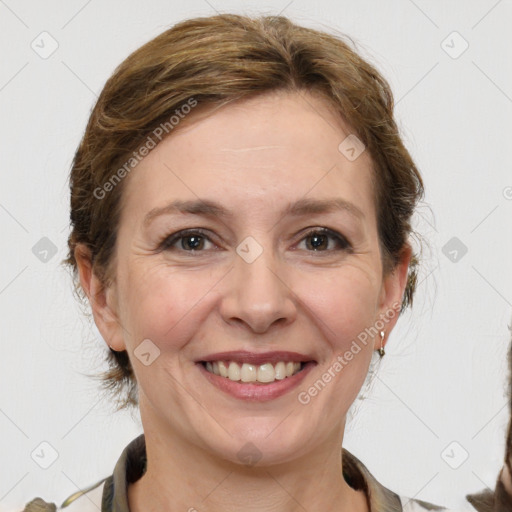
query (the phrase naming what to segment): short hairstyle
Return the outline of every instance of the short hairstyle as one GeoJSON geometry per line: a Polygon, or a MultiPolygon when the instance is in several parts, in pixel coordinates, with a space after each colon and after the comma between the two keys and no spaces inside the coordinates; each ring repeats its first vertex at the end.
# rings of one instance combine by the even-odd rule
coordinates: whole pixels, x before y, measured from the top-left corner
{"type": "MultiPolygon", "coordinates": [[[[73,271],[75,290],[81,299],[86,299],[80,286],[74,252],[77,244],[84,244],[90,251],[93,270],[106,288],[114,279],[116,239],[125,180],[112,181],[147,138],[192,99],[200,106],[219,106],[274,91],[310,92],[323,99],[364,144],[372,159],[372,180],[377,214],[378,230],[384,272],[391,272],[400,259],[411,235],[411,217],[423,193],[422,179],[400,136],[393,114],[394,102],[390,86],[377,70],[340,37],[295,24],[283,16],[247,17],[230,13],[182,21],[134,51],[120,64],[106,83],[91,113],[85,132],[74,157],[70,174],[71,231],[68,241],[69,254],[64,261],[73,271]]],[[[101,376],[106,388],[119,400],[120,408],[138,403],[136,382],[127,352],[110,350],[107,357],[110,369],[101,376]]],[[[401,311],[412,302],[416,281],[417,256],[413,254],[401,311]]]]}
{"type": "MultiPolygon", "coordinates": [[[[511,477],[512,475],[512,336],[511,339],[508,354],[508,365],[509,377],[508,384],[509,410],[510,416],[508,426],[508,430],[506,442],[506,463],[508,467],[511,477]]],[[[512,334],[512,320],[509,329],[510,333],[512,334]]]]}
{"type": "MultiPolygon", "coordinates": [[[[510,495],[506,489],[502,477],[503,468],[498,477],[495,490],[488,489],[474,494],[466,495],[467,501],[473,505],[476,510],[481,511],[503,511],[510,510],[510,495]]],[[[511,336],[508,352],[508,368],[509,374],[507,383],[508,391],[509,418],[505,449],[505,464],[510,475],[512,475],[512,338],[511,336]]],[[[512,320],[508,330],[512,333],[512,320]]]]}

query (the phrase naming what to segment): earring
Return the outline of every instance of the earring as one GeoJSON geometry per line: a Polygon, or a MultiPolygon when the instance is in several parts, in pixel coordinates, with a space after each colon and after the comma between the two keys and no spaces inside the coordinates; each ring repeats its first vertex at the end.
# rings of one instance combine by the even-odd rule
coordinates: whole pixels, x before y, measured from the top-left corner
{"type": "Polygon", "coordinates": [[[379,354],[381,358],[385,355],[385,351],[383,347],[383,343],[385,335],[385,333],[384,331],[380,331],[381,341],[381,346],[378,350],[379,354]]]}

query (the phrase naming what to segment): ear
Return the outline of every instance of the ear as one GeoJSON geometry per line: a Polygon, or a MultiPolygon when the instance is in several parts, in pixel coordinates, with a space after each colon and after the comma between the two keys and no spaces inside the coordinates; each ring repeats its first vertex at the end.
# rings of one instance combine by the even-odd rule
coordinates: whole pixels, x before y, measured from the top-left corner
{"type": "Polygon", "coordinates": [[[115,289],[111,287],[105,289],[92,267],[92,260],[90,250],[83,244],[77,244],[74,251],[74,254],[78,269],[81,286],[86,294],[90,303],[95,323],[102,336],[105,341],[113,350],[118,351],[126,350],[124,339],[122,335],[123,330],[118,318],[117,303],[115,289]]]}
{"type": "MultiPolygon", "coordinates": [[[[408,279],[408,271],[412,256],[412,248],[407,244],[402,251],[399,261],[393,270],[384,276],[382,285],[378,312],[378,316],[375,320],[375,326],[385,325],[381,330],[384,331],[385,335],[382,344],[385,345],[390,333],[394,327],[398,319],[406,286],[408,279]]],[[[381,344],[380,335],[375,338],[375,349],[380,348],[381,344]]]]}

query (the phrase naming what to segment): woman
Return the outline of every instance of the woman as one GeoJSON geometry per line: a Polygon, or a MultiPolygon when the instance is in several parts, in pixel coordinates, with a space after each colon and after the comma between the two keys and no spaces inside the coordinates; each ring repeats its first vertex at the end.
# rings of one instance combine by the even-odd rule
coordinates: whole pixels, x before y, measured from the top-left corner
{"type": "MultiPolygon", "coordinates": [[[[368,511],[433,510],[437,506],[402,497],[380,484],[359,460],[342,447],[346,416],[365,379],[372,357],[380,357],[401,311],[413,300],[415,257],[408,242],[411,217],[423,190],[421,177],[401,140],[393,116],[393,99],[386,80],[342,41],[327,34],[297,26],[282,17],[247,18],[230,14],[182,22],[140,48],[123,62],[108,81],[92,113],[71,170],[71,232],[67,263],[73,268],[92,309],[96,325],[110,348],[111,369],[105,381],[117,397],[124,392],[123,405],[139,404],[144,433],[125,448],[112,475],[63,502],[66,510],[138,511],[147,510],[337,510],[368,511]]],[[[53,510],[39,498],[25,510],[53,510]]]]}
{"type": "Polygon", "coordinates": [[[505,447],[505,459],[503,467],[498,477],[494,490],[488,489],[477,494],[467,496],[468,500],[478,512],[490,512],[495,511],[506,512],[512,510],[512,338],[508,356],[509,380],[509,405],[510,417],[509,421],[505,447]]]}

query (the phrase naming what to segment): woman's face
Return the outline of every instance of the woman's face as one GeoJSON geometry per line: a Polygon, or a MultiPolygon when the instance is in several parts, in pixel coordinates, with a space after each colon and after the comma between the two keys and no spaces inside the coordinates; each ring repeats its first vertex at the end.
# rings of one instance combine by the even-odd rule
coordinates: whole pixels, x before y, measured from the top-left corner
{"type": "Polygon", "coordinates": [[[394,324],[404,288],[408,257],[389,275],[383,276],[369,154],[365,150],[356,159],[358,148],[343,140],[351,133],[323,101],[309,94],[274,93],[224,107],[205,117],[192,112],[184,124],[148,154],[127,178],[117,242],[115,284],[107,291],[101,313],[95,310],[95,319],[105,339],[117,350],[127,349],[135,371],[144,426],[237,463],[261,457],[268,465],[292,460],[331,441],[342,439],[345,415],[364,382],[372,351],[380,346],[380,337],[367,335],[379,320],[387,335],[394,324]]]}

